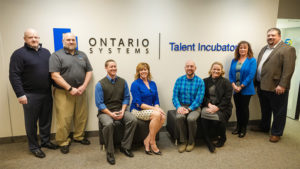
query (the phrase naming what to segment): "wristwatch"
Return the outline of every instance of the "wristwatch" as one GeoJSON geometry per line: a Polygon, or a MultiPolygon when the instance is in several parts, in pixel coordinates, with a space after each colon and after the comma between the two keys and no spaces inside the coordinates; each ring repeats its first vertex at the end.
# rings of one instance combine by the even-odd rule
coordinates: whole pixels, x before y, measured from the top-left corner
{"type": "Polygon", "coordinates": [[[72,91],[73,87],[72,89],[72,85],[68,90],[69,92],[72,91]]]}

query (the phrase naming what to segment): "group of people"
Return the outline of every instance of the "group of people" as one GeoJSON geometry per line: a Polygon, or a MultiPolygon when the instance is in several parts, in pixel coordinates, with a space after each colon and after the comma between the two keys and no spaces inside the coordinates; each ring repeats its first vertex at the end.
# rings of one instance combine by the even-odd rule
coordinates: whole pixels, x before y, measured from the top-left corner
{"type": "MultiPolygon", "coordinates": [[[[229,79],[224,77],[225,72],[222,63],[214,62],[208,72],[209,76],[203,80],[195,74],[196,68],[195,62],[190,60],[185,63],[185,74],[177,79],[174,86],[172,101],[176,111],[176,126],[179,132],[178,149],[180,153],[185,151],[189,152],[194,149],[197,129],[197,119],[200,118],[204,140],[210,152],[215,152],[215,147],[222,147],[226,140],[226,123],[230,118],[232,111],[231,99],[233,94],[236,109],[237,125],[232,134],[236,134],[241,138],[246,135],[249,113],[249,104],[251,96],[255,94],[255,85],[256,85],[261,107],[262,118],[260,125],[253,128],[254,131],[269,132],[271,124],[271,117],[273,111],[273,120],[270,141],[277,142],[283,134],[287,109],[288,90],[290,85],[290,80],[294,70],[296,56],[295,49],[281,41],[281,31],[277,28],[272,28],[267,31],[267,44],[258,55],[258,63],[253,56],[251,45],[246,41],[241,41],[236,48],[229,72],[229,79]],[[217,142],[212,142],[209,132],[211,128],[215,128],[217,132],[217,142]]],[[[63,49],[55,52],[51,55],[49,51],[41,46],[37,32],[33,29],[27,29],[24,34],[25,45],[13,53],[10,64],[10,81],[19,101],[24,107],[25,126],[30,150],[36,157],[42,158],[46,156],[40,147],[55,149],[60,147],[61,152],[65,154],[69,152],[69,147],[72,141],[87,145],[91,144],[84,135],[88,115],[87,108],[87,100],[85,90],[92,76],[92,67],[85,53],[76,49],[76,39],[74,34],[70,33],[63,34],[63,49]],[[52,114],[52,94],[53,94],[56,111],[56,141],[57,145],[50,142],[50,133],[52,114]],[[39,123],[40,145],[37,138],[37,120],[39,123]],[[74,130],[72,137],[70,137],[70,131],[73,120],[74,130]],[[53,83],[53,91],[50,90],[53,83]]],[[[136,68],[135,81],[131,84],[130,91],[125,79],[117,76],[117,62],[109,58],[104,65],[108,74],[95,85],[95,102],[98,109],[98,118],[103,127],[104,142],[106,147],[107,161],[111,164],[115,164],[113,134],[114,136],[114,121],[119,121],[124,124],[125,131],[121,142],[120,151],[129,157],[133,157],[131,146],[135,130],[137,126],[137,120],[149,121],[149,133],[143,141],[146,155],[158,155],[162,154],[156,143],[156,135],[165,122],[166,114],[160,107],[157,85],[152,79],[149,64],[143,62],[138,64],[136,68]],[[130,101],[130,92],[132,97],[130,111],[126,110],[130,101]]]]}

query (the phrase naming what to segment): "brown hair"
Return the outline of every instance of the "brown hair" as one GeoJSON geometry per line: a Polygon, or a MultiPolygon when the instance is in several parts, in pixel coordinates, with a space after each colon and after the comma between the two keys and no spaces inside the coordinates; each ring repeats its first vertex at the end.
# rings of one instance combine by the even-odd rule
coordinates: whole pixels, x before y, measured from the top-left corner
{"type": "Polygon", "coordinates": [[[224,67],[223,69],[223,64],[220,62],[217,61],[215,62],[211,65],[211,67],[208,73],[211,77],[211,71],[214,65],[218,65],[221,66],[221,76],[224,76],[225,74],[224,67]]]}
{"type": "Polygon", "coordinates": [[[110,59],[106,61],[105,64],[105,68],[108,66],[109,62],[113,62],[116,63],[116,61],[112,59],[110,59]]]}
{"type": "Polygon", "coordinates": [[[277,31],[278,35],[282,36],[281,35],[281,30],[278,28],[271,28],[267,30],[267,33],[271,31],[277,31]]]}
{"type": "Polygon", "coordinates": [[[140,78],[140,73],[139,72],[144,69],[147,69],[148,71],[148,80],[150,80],[151,82],[152,78],[150,71],[150,67],[147,63],[143,62],[142,62],[138,64],[136,68],[135,80],[138,80],[136,79],[140,78]]]}
{"type": "Polygon", "coordinates": [[[252,58],[253,57],[253,53],[250,43],[246,41],[240,41],[238,44],[236,50],[235,48],[234,59],[237,60],[240,58],[239,50],[241,45],[243,44],[247,44],[248,48],[247,58],[248,56],[248,58],[252,58]]]}

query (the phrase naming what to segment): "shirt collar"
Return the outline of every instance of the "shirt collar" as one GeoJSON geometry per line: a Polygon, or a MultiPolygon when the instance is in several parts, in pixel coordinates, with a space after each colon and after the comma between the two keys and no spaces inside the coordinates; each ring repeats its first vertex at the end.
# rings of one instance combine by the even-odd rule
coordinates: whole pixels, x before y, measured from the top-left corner
{"type": "Polygon", "coordinates": [[[196,76],[196,73],[193,78],[189,79],[189,77],[188,79],[186,74],[185,77],[185,78],[190,81],[194,80],[196,76]]]}
{"type": "Polygon", "coordinates": [[[116,81],[118,77],[116,75],[115,79],[113,79],[108,75],[106,76],[110,82],[114,84],[116,81]]]}
{"type": "MultiPolygon", "coordinates": [[[[67,54],[71,54],[72,55],[67,49],[63,48],[65,53],[67,54]]],[[[78,54],[78,50],[75,50],[74,55],[77,55],[78,54]]]]}
{"type": "MultiPolygon", "coordinates": [[[[24,43],[24,46],[29,49],[35,50],[36,52],[36,50],[26,43],[24,43]]],[[[41,42],[38,47],[38,51],[42,46],[41,42]]]]}

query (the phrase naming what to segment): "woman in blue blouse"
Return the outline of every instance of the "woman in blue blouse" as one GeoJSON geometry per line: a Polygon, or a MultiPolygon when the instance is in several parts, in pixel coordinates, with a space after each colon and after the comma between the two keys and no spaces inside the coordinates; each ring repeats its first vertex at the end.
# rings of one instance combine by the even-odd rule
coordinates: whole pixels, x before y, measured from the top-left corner
{"type": "Polygon", "coordinates": [[[146,154],[151,155],[153,151],[153,153],[157,155],[162,155],[156,144],[155,138],[157,133],[160,129],[164,123],[165,119],[165,114],[163,110],[159,106],[159,101],[157,89],[155,82],[151,80],[152,78],[150,71],[150,68],[148,64],[142,62],[137,65],[136,69],[135,80],[131,86],[131,93],[133,98],[131,105],[130,110],[138,119],[146,121],[150,121],[149,128],[149,132],[148,136],[144,139],[145,151],[146,154]]]}
{"type": "Polygon", "coordinates": [[[231,63],[229,74],[229,79],[231,83],[234,90],[234,99],[236,110],[237,124],[236,129],[231,133],[235,135],[237,134],[241,138],[245,136],[248,122],[249,118],[249,104],[251,96],[255,94],[254,83],[253,85],[253,80],[255,76],[257,64],[252,52],[251,45],[246,41],[240,41],[235,51],[235,56],[231,63]]]}

